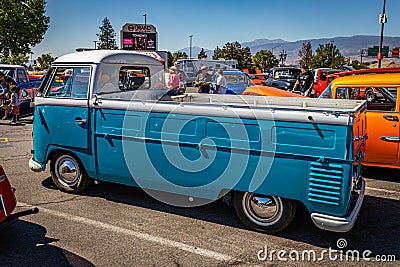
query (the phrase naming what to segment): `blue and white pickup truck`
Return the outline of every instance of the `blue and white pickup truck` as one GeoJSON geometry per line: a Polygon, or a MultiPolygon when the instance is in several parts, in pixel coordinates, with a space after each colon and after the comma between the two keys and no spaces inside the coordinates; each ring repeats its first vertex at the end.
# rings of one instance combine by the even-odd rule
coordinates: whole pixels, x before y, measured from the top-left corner
{"type": "Polygon", "coordinates": [[[274,233],[285,229],[293,220],[297,205],[305,205],[315,225],[322,229],[339,232],[349,231],[353,227],[364,198],[365,184],[361,174],[361,165],[366,137],[366,105],[364,101],[224,95],[190,94],[179,96],[169,96],[164,81],[164,68],[158,60],[135,52],[97,50],[66,55],[57,59],[49,70],[35,99],[33,134],[33,155],[29,163],[31,169],[38,172],[44,170],[49,162],[52,180],[59,189],[68,192],[77,193],[88,187],[93,180],[106,181],[141,187],[152,196],[165,203],[187,207],[200,205],[223,197],[234,206],[241,221],[250,228],[268,233],[274,233]],[[62,87],[57,82],[57,73],[61,73],[67,69],[72,69],[72,73],[62,87]]]}
{"type": "MultiPolygon", "coordinates": [[[[20,95],[21,104],[21,108],[30,107],[30,104],[35,94],[35,89],[39,87],[42,81],[30,81],[25,67],[18,65],[0,64],[0,69],[4,74],[9,76],[13,78],[16,82],[21,90],[20,95]]],[[[4,89],[0,83],[0,91],[1,93],[4,89]]]]}

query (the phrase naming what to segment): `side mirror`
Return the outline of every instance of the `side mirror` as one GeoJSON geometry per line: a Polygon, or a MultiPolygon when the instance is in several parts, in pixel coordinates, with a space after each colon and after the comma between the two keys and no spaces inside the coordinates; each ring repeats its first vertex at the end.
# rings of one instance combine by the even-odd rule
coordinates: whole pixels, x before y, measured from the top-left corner
{"type": "Polygon", "coordinates": [[[23,98],[27,98],[28,96],[28,92],[27,94],[26,90],[22,90],[21,95],[23,98]]]}

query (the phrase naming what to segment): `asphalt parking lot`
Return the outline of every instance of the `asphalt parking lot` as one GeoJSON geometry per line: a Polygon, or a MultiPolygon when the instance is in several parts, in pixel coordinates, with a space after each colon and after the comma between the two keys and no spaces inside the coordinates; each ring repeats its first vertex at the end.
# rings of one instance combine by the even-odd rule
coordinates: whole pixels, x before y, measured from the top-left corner
{"type": "Polygon", "coordinates": [[[308,259],[295,261],[287,258],[289,251],[314,251],[318,255],[329,248],[344,251],[355,250],[360,252],[369,251],[368,258],[357,261],[338,257],[332,260],[325,254],[321,261],[317,260],[311,263],[315,265],[336,266],[340,265],[351,266],[399,266],[392,259],[400,259],[400,225],[398,221],[400,213],[400,171],[370,168],[364,174],[367,179],[367,193],[361,213],[354,228],[349,233],[333,233],[320,230],[313,225],[307,211],[300,208],[291,226],[283,232],[275,235],[268,235],[251,231],[245,228],[238,219],[233,208],[220,201],[198,208],[181,208],[169,206],[153,199],[140,189],[107,183],[101,183],[78,195],[63,193],[53,187],[48,170],[41,173],[34,173],[29,170],[28,165],[32,143],[31,133],[32,121],[28,116],[20,126],[12,126],[4,121],[0,122],[0,162],[3,166],[11,183],[17,189],[18,211],[33,206],[39,207],[40,213],[23,218],[11,227],[0,233],[0,266],[273,266],[277,265],[310,266],[308,259]],[[276,253],[281,250],[288,252],[280,261],[276,253]],[[272,250],[276,251],[271,260],[268,256],[264,259],[266,252],[270,255],[272,250]]]}

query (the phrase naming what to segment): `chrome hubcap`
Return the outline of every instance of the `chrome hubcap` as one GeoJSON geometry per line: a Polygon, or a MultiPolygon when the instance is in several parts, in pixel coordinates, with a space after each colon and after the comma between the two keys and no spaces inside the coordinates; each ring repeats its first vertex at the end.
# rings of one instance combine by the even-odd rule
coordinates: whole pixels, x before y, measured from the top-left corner
{"type": "Polygon", "coordinates": [[[282,209],[282,203],[280,198],[271,196],[258,195],[253,193],[246,193],[243,198],[243,205],[244,211],[247,217],[252,221],[257,224],[262,226],[266,226],[274,224],[278,220],[279,220],[282,215],[283,210],[282,209]]]}
{"type": "Polygon", "coordinates": [[[61,156],[61,157],[57,159],[56,166],[57,176],[60,182],[65,185],[68,186],[72,186],[76,185],[79,179],[80,173],[79,166],[75,159],[69,156],[61,156]]]}

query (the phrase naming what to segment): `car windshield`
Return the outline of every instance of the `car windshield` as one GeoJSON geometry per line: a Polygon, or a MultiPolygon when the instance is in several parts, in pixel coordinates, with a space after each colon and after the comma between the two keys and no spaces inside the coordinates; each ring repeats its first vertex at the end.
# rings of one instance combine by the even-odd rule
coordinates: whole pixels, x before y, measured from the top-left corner
{"type": "Polygon", "coordinates": [[[4,73],[4,74],[12,77],[13,75],[13,68],[0,68],[0,71],[4,73]]]}
{"type": "Polygon", "coordinates": [[[274,78],[277,79],[296,79],[298,75],[299,75],[301,71],[296,69],[284,69],[282,70],[277,70],[276,69],[274,78]]]}
{"type": "Polygon", "coordinates": [[[247,83],[247,80],[245,75],[237,74],[226,74],[228,75],[224,75],[227,81],[227,84],[242,84],[247,83]]]}
{"type": "Polygon", "coordinates": [[[323,92],[319,97],[319,98],[323,98],[330,99],[332,98],[332,87],[330,83],[329,85],[323,92]]]}

